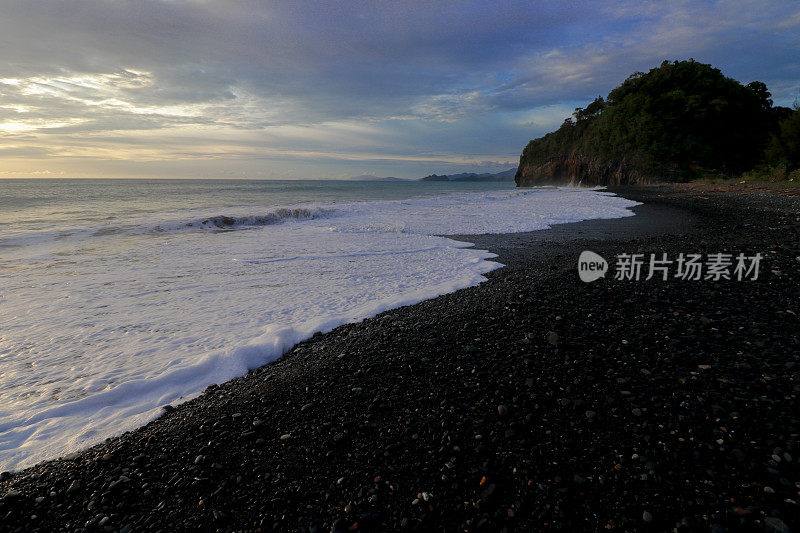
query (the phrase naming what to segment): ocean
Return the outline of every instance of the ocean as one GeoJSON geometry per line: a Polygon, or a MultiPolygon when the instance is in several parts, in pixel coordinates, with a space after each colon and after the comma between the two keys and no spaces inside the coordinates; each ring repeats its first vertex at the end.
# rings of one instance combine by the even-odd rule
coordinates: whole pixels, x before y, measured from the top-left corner
{"type": "Polygon", "coordinates": [[[485,273],[501,266],[492,254],[442,235],[525,232],[573,221],[630,216],[634,203],[600,190],[565,188],[514,189],[509,183],[200,180],[29,180],[0,180],[0,470],[16,470],[81,449],[156,419],[163,406],[192,398],[210,384],[223,382],[277,358],[294,344],[314,334],[391,309],[478,284],[485,273]]]}

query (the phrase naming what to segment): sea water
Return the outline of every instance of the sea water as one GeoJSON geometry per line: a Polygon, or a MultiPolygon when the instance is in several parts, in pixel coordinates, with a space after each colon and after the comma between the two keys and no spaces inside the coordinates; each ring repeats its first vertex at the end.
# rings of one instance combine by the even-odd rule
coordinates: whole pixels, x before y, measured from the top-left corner
{"type": "Polygon", "coordinates": [[[635,203],[599,190],[561,188],[513,189],[513,184],[489,183],[200,180],[0,180],[0,470],[15,470],[80,449],[155,419],[164,405],[187,400],[211,384],[226,381],[277,358],[292,345],[320,331],[483,282],[485,273],[500,266],[491,253],[441,235],[521,232],[544,229],[553,224],[590,219],[629,216],[635,203]]]}

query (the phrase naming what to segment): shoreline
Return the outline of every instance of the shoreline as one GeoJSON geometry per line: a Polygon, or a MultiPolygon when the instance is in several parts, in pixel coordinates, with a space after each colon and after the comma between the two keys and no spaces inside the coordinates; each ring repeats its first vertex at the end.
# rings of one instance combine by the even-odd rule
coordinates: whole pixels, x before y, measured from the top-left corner
{"type": "MultiPolygon", "coordinates": [[[[441,191],[424,191],[412,183],[389,194],[366,187],[334,187],[325,194],[359,201],[324,201],[316,206],[299,197],[285,209],[277,206],[209,209],[206,213],[139,217],[105,206],[103,212],[118,211],[131,224],[87,222],[70,246],[55,238],[49,245],[52,249],[90,246],[73,266],[35,246],[25,251],[39,237],[23,236],[13,241],[23,248],[9,257],[11,272],[3,307],[10,314],[6,341],[18,346],[32,346],[34,360],[12,351],[8,364],[5,415],[0,415],[0,471],[16,471],[78,451],[141,426],[161,415],[163,405],[183,403],[212,383],[220,384],[277,358],[296,343],[322,331],[480,283],[484,273],[502,265],[488,260],[496,254],[427,233],[469,233],[527,230],[546,227],[545,223],[595,216],[625,216],[633,202],[588,190],[544,188],[521,193],[507,185],[447,186],[441,191]],[[25,256],[38,254],[42,260],[30,265],[30,279],[50,279],[65,298],[53,308],[51,291],[42,290],[39,282],[25,288],[24,279],[12,274],[29,263],[25,256]],[[24,371],[27,364],[44,369],[52,395],[39,387],[41,375],[24,371]],[[148,247],[167,241],[172,245],[149,254],[148,247]],[[200,240],[210,253],[194,259],[200,240]],[[150,275],[129,277],[130,273],[144,267],[150,275]],[[68,352],[76,366],[59,364],[68,352]],[[30,319],[30,309],[41,309],[41,319],[30,319]],[[92,341],[98,334],[104,338],[102,348],[92,341]],[[171,279],[166,297],[162,276],[171,279]],[[101,284],[103,278],[121,280],[111,285],[101,284]],[[58,332],[62,342],[49,340],[58,332]]],[[[175,203],[174,188],[163,189],[166,205],[175,203]]],[[[279,193],[300,196],[321,192],[313,184],[303,192],[279,193]]],[[[223,204],[237,189],[207,202],[223,204]]],[[[97,190],[124,192],[112,185],[97,190]]],[[[188,190],[207,191],[208,186],[188,190]]]]}
{"type": "Polygon", "coordinates": [[[207,391],[147,425],[67,458],[39,464],[0,480],[0,530],[72,530],[211,529],[352,531],[415,530],[520,530],[561,529],[664,530],[684,521],[687,532],[721,524],[729,531],[798,524],[798,506],[781,501],[798,497],[800,428],[790,412],[800,366],[797,310],[800,216],[797,198],[752,190],[745,198],[734,192],[682,190],[680,186],[609,187],[608,191],[642,202],[633,217],[570,223],[531,233],[449,237],[498,254],[505,267],[485,274],[489,281],[411,306],[398,308],[299,343],[277,361],[207,391]],[[623,282],[607,279],[584,285],[574,273],[580,250],[591,249],[610,259],[616,253],[769,252],[762,279],[751,284],[673,281],[623,282]],[[725,312],[704,305],[717,302],[725,312]]]}

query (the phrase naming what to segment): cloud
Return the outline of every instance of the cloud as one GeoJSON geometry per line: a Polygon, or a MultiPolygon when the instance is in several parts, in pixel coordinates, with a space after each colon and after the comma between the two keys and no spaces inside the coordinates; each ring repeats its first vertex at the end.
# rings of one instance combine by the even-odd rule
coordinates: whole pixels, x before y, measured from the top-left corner
{"type": "Polygon", "coordinates": [[[646,71],[666,60],[694,58],[722,69],[723,73],[746,83],[758,79],[777,89],[775,95],[778,101],[785,102],[790,98],[785,89],[787,81],[795,84],[800,72],[800,59],[795,52],[800,46],[800,6],[787,2],[774,2],[754,10],[749,2],[729,0],[716,2],[622,2],[604,9],[608,16],[617,21],[617,30],[598,42],[575,42],[569,47],[560,46],[531,52],[521,63],[520,74],[497,91],[499,99],[507,106],[522,107],[571,99],[588,100],[598,95],[605,95],[634,71],[646,71]]]}
{"type": "Polygon", "coordinates": [[[465,169],[479,161],[513,161],[527,141],[557,126],[572,108],[607,92],[635,70],[647,70],[664,60],[695,57],[744,82],[758,79],[769,84],[777,103],[789,104],[797,94],[800,9],[795,2],[775,1],[755,9],[745,0],[595,3],[438,1],[392,3],[375,1],[270,3],[254,0],[100,0],[31,2],[1,0],[0,34],[7,45],[0,47],[0,148],[28,147],[35,167],[74,173],[141,169],[148,172],[229,172],[225,165],[235,165],[237,173],[263,173],[266,160],[275,174],[301,178],[303,171],[325,176],[326,165],[351,175],[362,172],[365,160],[400,177],[413,173],[465,169]],[[358,162],[358,171],[339,170],[347,161],[358,162]],[[186,161],[210,162],[207,168],[186,161]]]}
{"type": "Polygon", "coordinates": [[[50,152],[46,148],[35,146],[15,146],[0,146],[0,158],[23,158],[27,159],[36,158],[41,158],[49,156],[50,152]]]}
{"type": "Polygon", "coordinates": [[[573,114],[574,110],[578,105],[582,105],[582,102],[571,105],[567,104],[558,104],[543,106],[521,113],[518,122],[520,126],[533,130],[540,131],[551,131],[558,128],[563,122],[573,114]]]}

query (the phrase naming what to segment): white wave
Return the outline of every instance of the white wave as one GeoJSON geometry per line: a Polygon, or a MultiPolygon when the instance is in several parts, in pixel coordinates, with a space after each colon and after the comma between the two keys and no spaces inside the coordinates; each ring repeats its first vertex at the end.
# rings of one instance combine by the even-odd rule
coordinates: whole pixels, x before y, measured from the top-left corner
{"type": "Polygon", "coordinates": [[[335,212],[333,209],[311,208],[280,208],[264,215],[234,216],[220,215],[207,218],[184,224],[181,229],[188,227],[203,228],[212,228],[229,229],[241,227],[253,227],[279,224],[288,220],[308,220],[330,216],[335,212]]]}
{"type": "Polygon", "coordinates": [[[0,305],[4,318],[0,350],[0,470],[17,469],[83,448],[152,420],[164,404],[188,400],[210,384],[227,380],[276,358],[301,339],[378,313],[480,283],[485,273],[500,266],[493,254],[438,235],[528,231],[567,221],[628,216],[633,203],[601,191],[547,189],[543,190],[500,190],[393,201],[341,202],[309,206],[293,211],[266,210],[268,219],[259,219],[264,208],[240,208],[231,226],[250,228],[241,231],[182,231],[187,220],[206,220],[170,213],[159,216],[169,232],[140,231],[146,221],[134,221],[136,230],[97,237],[78,231],[67,246],[38,255],[35,260],[0,258],[0,305]],[[272,213],[286,223],[270,224],[272,213]]]}
{"type": "Polygon", "coordinates": [[[92,220],[90,224],[82,224],[67,228],[60,226],[56,227],[45,224],[33,229],[26,228],[5,232],[0,238],[0,247],[26,248],[22,253],[27,257],[50,253],[55,249],[86,243],[89,239],[148,234],[183,233],[188,232],[230,230],[275,225],[290,221],[301,221],[335,216],[335,209],[306,206],[297,207],[280,207],[264,213],[238,214],[227,214],[191,216],[195,213],[177,214],[162,214],[161,219],[134,217],[116,217],[99,220],[92,220]]]}

